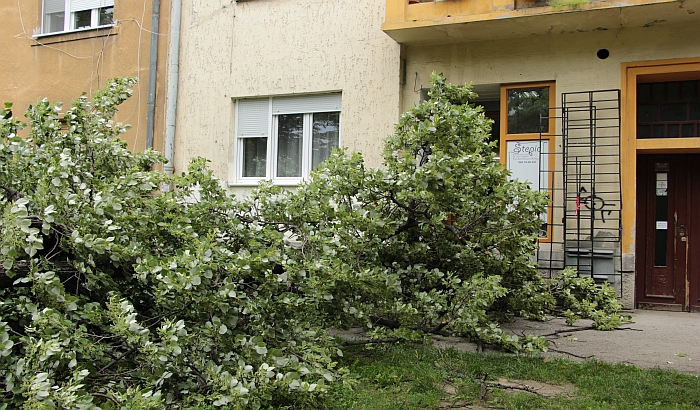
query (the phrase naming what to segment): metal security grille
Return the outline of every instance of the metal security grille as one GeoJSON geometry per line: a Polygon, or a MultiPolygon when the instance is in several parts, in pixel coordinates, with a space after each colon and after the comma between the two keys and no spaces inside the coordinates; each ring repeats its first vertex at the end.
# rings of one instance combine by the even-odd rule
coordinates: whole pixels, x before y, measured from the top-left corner
{"type": "Polygon", "coordinates": [[[537,255],[537,261],[542,273],[550,277],[555,276],[566,266],[574,266],[580,276],[592,277],[598,283],[607,281],[615,285],[618,292],[622,293],[621,258],[621,226],[622,208],[620,174],[620,90],[601,90],[594,91],[562,93],[562,107],[551,108],[540,116],[542,123],[549,121],[554,114],[560,133],[554,136],[541,134],[541,138],[551,138],[550,151],[539,155],[549,155],[549,161],[540,160],[540,164],[555,164],[547,169],[541,169],[540,175],[547,175],[551,185],[540,188],[549,192],[552,200],[550,208],[552,224],[550,242],[541,241],[537,255]]]}

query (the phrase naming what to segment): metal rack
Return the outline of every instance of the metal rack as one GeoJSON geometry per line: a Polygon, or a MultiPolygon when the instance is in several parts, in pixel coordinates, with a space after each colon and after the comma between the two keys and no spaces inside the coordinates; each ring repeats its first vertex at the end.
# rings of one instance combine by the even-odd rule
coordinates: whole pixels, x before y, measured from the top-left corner
{"type": "Polygon", "coordinates": [[[620,171],[620,90],[600,90],[594,91],[562,93],[562,107],[551,108],[541,115],[541,124],[554,118],[561,126],[561,134],[540,134],[540,140],[550,140],[550,152],[540,152],[540,189],[548,191],[551,196],[549,238],[541,240],[537,256],[537,262],[542,273],[550,277],[557,276],[564,267],[574,266],[580,276],[592,277],[598,283],[607,281],[614,285],[618,293],[622,294],[621,255],[621,229],[622,209],[620,171]],[[543,177],[547,179],[548,186],[542,186],[543,177]],[[548,160],[543,160],[543,155],[549,155],[548,160]],[[546,170],[541,164],[550,164],[546,170]]]}

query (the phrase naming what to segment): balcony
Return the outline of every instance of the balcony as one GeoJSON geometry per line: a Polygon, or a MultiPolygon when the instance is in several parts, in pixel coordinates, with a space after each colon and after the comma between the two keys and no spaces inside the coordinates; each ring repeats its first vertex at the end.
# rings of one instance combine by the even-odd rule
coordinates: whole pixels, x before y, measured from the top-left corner
{"type": "Polygon", "coordinates": [[[697,22],[700,11],[700,0],[687,0],[682,2],[674,0],[622,0],[618,1],[580,0],[386,0],[386,18],[382,29],[396,41],[403,44],[418,45],[479,41],[552,34],[618,29],[624,27],[647,27],[660,24],[697,22]]]}

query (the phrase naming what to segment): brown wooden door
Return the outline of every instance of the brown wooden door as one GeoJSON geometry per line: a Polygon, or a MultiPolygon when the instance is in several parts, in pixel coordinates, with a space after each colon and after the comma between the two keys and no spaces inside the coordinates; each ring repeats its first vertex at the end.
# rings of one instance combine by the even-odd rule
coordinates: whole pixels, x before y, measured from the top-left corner
{"type": "Polygon", "coordinates": [[[637,194],[636,267],[637,307],[648,308],[691,311],[700,311],[700,154],[680,154],[678,155],[639,155],[637,166],[637,194]]]}

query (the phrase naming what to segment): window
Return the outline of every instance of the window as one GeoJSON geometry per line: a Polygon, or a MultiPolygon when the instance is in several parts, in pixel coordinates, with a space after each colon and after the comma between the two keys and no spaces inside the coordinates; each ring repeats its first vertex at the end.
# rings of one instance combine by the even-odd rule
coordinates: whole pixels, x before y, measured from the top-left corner
{"type": "Polygon", "coordinates": [[[280,184],[298,184],[312,170],[328,158],[333,149],[340,145],[340,115],[341,93],[330,93],[317,95],[242,99],[237,100],[235,160],[236,179],[239,183],[254,182],[264,179],[271,179],[280,184]]]}
{"type": "MultiPolygon", "coordinates": [[[[553,180],[549,175],[553,172],[554,158],[551,151],[554,144],[553,133],[555,128],[553,108],[556,104],[555,93],[555,83],[551,82],[505,85],[501,85],[501,113],[500,120],[501,142],[500,146],[501,154],[501,161],[511,173],[511,178],[529,182],[531,187],[536,190],[551,191],[553,180]]],[[[552,207],[548,206],[546,213],[540,216],[543,222],[540,233],[540,242],[546,242],[551,241],[552,207]]]]}
{"type": "Polygon", "coordinates": [[[56,33],[82,29],[94,28],[113,25],[114,0],[43,0],[42,34],[56,33]]]}
{"type": "Polygon", "coordinates": [[[540,121],[540,117],[548,117],[548,110],[550,106],[549,91],[549,86],[540,87],[513,89],[507,89],[507,113],[508,117],[507,126],[507,134],[548,133],[549,129],[548,125],[548,121],[540,121]]]}
{"type": "Polygon", "coordinates": [[[700,80],[691,80],[687,81],[680,81],[641,83],[637,84],[637,138],[641,139],[654,138],[691,138],[700,136],[700,80]]]}

